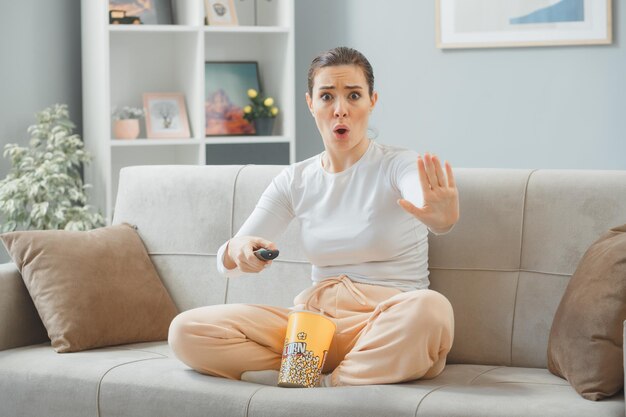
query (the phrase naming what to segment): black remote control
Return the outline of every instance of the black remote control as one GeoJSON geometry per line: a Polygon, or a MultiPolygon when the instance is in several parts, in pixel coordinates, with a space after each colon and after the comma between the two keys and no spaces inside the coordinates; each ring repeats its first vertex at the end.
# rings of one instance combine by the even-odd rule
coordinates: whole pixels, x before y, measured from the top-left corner
{"type": "Polygon", "coordinates": [[[275,259],[278,255],[279,254],[279,250],[271,250],[263,248],[256,250],[253,252],[257,258],[263,261],[271,260],[275,259]]]}

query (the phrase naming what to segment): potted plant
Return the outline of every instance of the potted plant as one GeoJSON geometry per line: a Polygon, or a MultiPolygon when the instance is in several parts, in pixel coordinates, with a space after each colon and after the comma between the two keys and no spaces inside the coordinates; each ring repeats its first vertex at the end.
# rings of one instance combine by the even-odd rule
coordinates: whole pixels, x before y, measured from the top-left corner
{"type": "Polygon", "coordinates": [[[78,135],[71,133],[76,126],[70,121],[67,105],[57,105],[47,108],[36,115],[38,123],[27,128],[31,137],[29,147],[22,147],[15,144],[6,144],[3,156],[11,159],[12,167],[7,177],[0,181],[0,214],[4,214],[5,222],[1,228],[3,232],[13,231],[17,229],[50,229],[87,230],[105,225],[101,214],[90,211],[92,207],[86,204],[87,198],[85,191],[90,185],[82,183],[81,172],[81,164],[89,162],[91,156],[83,149],[84,144],[78,135]]]}
{"type": "Polygon", "coordinates": [[[139,136],[140,130],[139,120],[144,114],[144,109],[127,106],[125,106],[120,109],[114,107],[112,111],[112,116],[114,121],[113,130],[114,137],[118,139],[135,139],[139,136]]]}
{"type": "Polygon", "coordinates": [[[257,135],[267,136],[272,135],[275,118],[279,114],[279,109],[274,104],[274,99],[271,97],[265,97],[265,98],[254,89],[249,89],[247,93],[249,98],[250,98],[251,104],[244,107],[244,118],[253,124],[257,135]]]}

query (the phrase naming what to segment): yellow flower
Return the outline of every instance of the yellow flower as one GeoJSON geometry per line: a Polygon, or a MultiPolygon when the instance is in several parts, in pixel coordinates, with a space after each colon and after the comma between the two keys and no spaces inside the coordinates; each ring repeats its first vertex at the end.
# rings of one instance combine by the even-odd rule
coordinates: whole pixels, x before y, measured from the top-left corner
{"type": "Polygon", "coordinates": [[[269,97],[265,99],[264,104],[265,106],[270,107],[274,104],[274,101],[272,97],[269,97]]]}
{"type": "Polygon", "coordinates": [[[252,112],[252,107],[250,105],[246,105],[248,106],[245,106],[243,110],[244,112],[244,113],[248,114],[252,112]]]}
{"type": "Polygon", "coordinates": [[[279,111],[277,107],[272,107],[271,112],[272,115],[275,116],[277,115],[279,111]]]}
{"type": "Polygon", "coordinates": [[[256,98],[258,94],[256,90],[254,89],[249,89],[247,92],[248,96],[251,98],[256,98]]]}

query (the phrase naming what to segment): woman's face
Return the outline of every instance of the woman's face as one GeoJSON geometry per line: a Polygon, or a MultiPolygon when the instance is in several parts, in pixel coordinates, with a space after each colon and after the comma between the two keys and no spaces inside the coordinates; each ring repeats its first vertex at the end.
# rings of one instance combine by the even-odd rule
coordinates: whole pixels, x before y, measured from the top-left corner
{"type": "Polygon", "coordinates": [[[361,68],[355,65],[342,65],[319,68],[314,78],[312,98],[307,91],[306,97],[309,108],[315,119],[326,149],[341,152],[350,150],[354,148],[366,139],[369,115],[376,103],[378,95],[375,91],[370,98],[368,85],[364,74],[361,68]]]}

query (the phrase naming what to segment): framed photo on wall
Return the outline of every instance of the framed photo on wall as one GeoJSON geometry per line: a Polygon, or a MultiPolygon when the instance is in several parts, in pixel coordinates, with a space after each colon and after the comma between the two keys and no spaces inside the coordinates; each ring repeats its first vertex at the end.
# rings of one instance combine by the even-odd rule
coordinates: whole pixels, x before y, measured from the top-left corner
{"type": "Polygon", "coordinates": [[[184,96],[182,93],[144,93],[143,98],[145,113],[147,138],[190,138],[190,131],[184,96]]]}
{"type": "Polygon", "coordinates": [[[234,26],[238,25],[237,15],[234,0],[204,0],[205,4],[205,9],[207,24],[213,26],[234,26]]]}
{"type": "Polygon", "coordinates": [[[251,135],[255,133],[254,127],[244,117],[243,108],[250,103],[247,91],[252,88],[260,92],[260,81],[258,67],[258,63],[253,61],[245,62],[213,62],[207,61],[205,65],[205,136],[240,135],[251,135]]]}
{"type": "Polygon", "coordinates": [[[441,49],[450,48],[516,47],[537,46],[607,44],[612,43],[611,0],[436,0],[436,46],[441,49]]]}
{"type": "Polygon", "coordinates": [[[171,0],[109,0],[109,12],[114,11],[126,15],[115,21],[110,21],[110,23],[133,23],[130,20],[134,18],[139,18],[142,24],[173,24],[171,0]],[[129,20],[127,22],[123,19],[129,20]]]}

